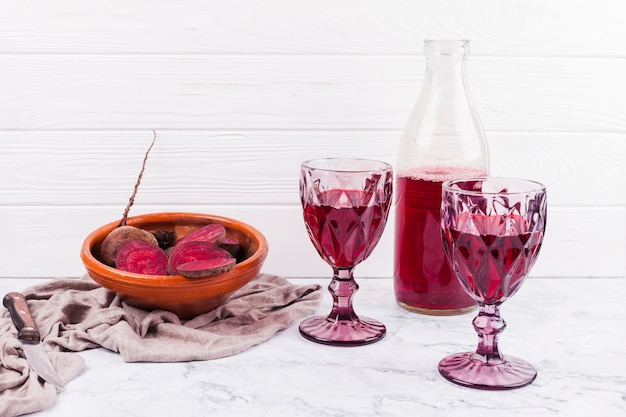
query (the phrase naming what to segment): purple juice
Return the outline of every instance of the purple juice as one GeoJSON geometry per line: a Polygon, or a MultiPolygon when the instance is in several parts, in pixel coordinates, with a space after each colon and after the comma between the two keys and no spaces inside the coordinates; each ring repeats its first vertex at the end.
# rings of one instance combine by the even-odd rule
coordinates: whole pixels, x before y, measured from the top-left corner
{"type": "Polygon", "coordinates": [[[378,201],[370,202],[375,196],[368,192],[357,190],[329,190],[318,194],[318,203],[306,200],[302,201],[306,227],[312,242],[322,258],[331,265],[339,269],[353,267],[367,258],[380,239],[383,232],[390,200],[376,199],[378,201]]]}
{"type": "Polygon", "coordinates": [[[453,261],[454,267],[462,285],[472,296],[475,300],[487,304],[501,303],[511,296],[517,291],[533,265],[540,250],[543,236],[543,230],[528,232],[524,219],[518,216],[506,216],[470,215],[465,223],[471,222],[473,230],[466,230],[461,231],[451,228],[444,228],[444,237],[453,261]],[[506,223],[518,226],[504,231],[499,229],[506,223]]]}

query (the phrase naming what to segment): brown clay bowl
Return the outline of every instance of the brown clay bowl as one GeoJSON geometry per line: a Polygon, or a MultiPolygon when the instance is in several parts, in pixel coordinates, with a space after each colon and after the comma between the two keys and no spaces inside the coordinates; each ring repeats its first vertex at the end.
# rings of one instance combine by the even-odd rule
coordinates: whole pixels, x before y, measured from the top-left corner
{"type": "Polygon", "coordinates": [[[128,304],[145,310],[164,309],[175,313],[182,319],[188,319],[207,312],[223,304],[232,294],[258,275],[268,253],[268,244],[263,234],[254,228],[240,221],[224,217],[207,214],[176,212],[163,212],[135,216],[127,218],[127,224],[150,231],[161,230],[175,230],[179,239],[201,226],[211,223],[220,223],[226,227],[228,237],[239,240],[241,247],[235,267],[230,271],[208,277],[191,279],[180,276],[156,276],[132,273],[116,269],[101,262],[99,258],[100,245],[109,232],[119,225],[119,220],[102,226],[88,235],[81,248],[81,258],[89,274],[97,283],[121,296],[128,304]]]}

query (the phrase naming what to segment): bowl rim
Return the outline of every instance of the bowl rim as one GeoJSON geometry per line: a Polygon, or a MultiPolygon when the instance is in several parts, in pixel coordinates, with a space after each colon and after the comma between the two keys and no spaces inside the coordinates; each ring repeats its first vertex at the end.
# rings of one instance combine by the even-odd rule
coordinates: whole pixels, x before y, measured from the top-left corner
{"type": "Polygon", "coordinates": [[[236,264],[234,268],[224,273],[201,278],[188,278],[178,275],[148,275],[122,271],[104,264],[93,255],[92,250],[95,245],[103,240],[109,232],[119,226],[120,220],[113,221],[97,228],[88,235],[83,242],[80,253],[82,261],[90,276],[90,269],[100,276],[92,279],[130,288],[140,287],[154,291],[160,289],[170,291],[174,288],[182,289],[186,287],[193,288],[208,282],[224,285],[231,281],[235,282],[242,278],[242,272],[254,268],[264,261],[268,253],[268,244],[266,238],[259,230],[244,222],[231,218],[207,213],[185,212],[154,212],[127,217],[127,225],[136,225],[146,223],[172,222],[172,218],[180,220],[200,221],[204,220],[221,223],[230,228],[246,234],[258,247],[256,251],[246,259],[236,264]]]}

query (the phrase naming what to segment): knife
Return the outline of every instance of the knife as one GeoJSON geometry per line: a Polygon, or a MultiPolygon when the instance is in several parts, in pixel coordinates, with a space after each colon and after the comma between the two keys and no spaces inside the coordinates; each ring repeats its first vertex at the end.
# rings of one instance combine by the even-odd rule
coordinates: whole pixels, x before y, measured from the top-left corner
{"type": "Polygon", "coordinates": [[[3,299],[3,305],[8,309],[12,319],[18,331],[18,338],[22,344],[22,348],[27,360],[34,371],[43,379],[61,389],[63,388],[63,384],[53,367],[48,356],[44,350],[42,345],[40,336],[30,312],[25,297],[21,294],[16,292],[12,292],[5,295],[3,299]]]}

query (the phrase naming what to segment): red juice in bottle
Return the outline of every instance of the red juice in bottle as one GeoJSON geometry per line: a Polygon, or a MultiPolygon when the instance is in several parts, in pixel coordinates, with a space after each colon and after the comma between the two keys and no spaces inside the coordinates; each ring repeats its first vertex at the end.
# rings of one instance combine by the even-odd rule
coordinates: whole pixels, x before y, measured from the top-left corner
{"type": "Polygon", "coordinates": [[[465,292],[454,273],[445,253],[442,239],[441,222],[442,183],[452,178],[484,176],[487,172],[462,169],[456,171],[451,170],[424,169],[416,172],[400,173],[395,189],[396,201],[394,268],[394,288],[397,302],[406,309],[426,314],[439,315],[450,315],[468,312],[476,308],[476,302],[465,292]]]}
{"type": "Polygon", "coordinates": [[[489,174],[489,161],[488,146],[481,122],[467,85],[466,62],[469,51],[469,40],[425,40],[424,45],[424,55],[426,59],[426,69],[422,88],[418,99],[403,130],[398,149],[395,220],[394,281],[396,301],[406,309],[424,314],[443,315],[459,314],[473,310],[477,305],[462,288],[449,263],[442,241],[441,220],[442,182],[461,177],[481,177],[489,174]]]}

